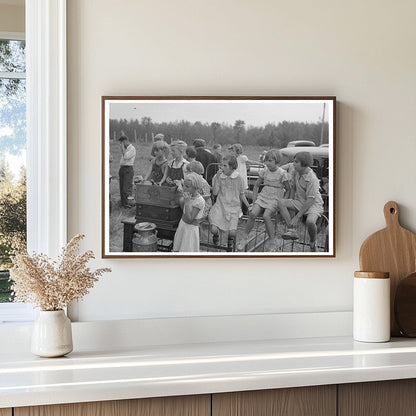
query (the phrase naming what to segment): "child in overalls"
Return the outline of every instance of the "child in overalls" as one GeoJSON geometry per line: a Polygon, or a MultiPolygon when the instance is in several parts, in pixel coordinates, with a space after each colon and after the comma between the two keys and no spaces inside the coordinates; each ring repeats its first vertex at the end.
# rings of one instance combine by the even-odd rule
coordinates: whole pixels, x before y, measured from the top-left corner
{"type": "Polygon", "coordinates": [[[161,140],[158,140],[154,142],[151,152],[152,158],[151,165],[144,179],[146,181],[150,181],[158,185],[160,185],[162,179],[167,169],[167,157],[169,154],[169,145],[165,142],[161,140]]]}
{"type": "Polygon", "coordinates": [[[189,162],[183,158],[187,147],[187,144],[183,141],[173,141],[170,146],[170,150],[173,157],[173,160],[169,163],[165,173],[160,183],[163,185],[174,186],[176,185],[182,191],[183,180],[187,171],[186,167],[189,162]]]}

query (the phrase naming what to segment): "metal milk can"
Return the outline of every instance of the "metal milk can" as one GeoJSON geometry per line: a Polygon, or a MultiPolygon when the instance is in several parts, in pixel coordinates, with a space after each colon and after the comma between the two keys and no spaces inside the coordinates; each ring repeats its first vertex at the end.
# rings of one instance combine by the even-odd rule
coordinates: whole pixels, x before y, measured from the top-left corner
{"type": "Polygon", "coordinates": [[[135,233],[132,240],[134,252],[157,252],[157,231],[155,223],[145,222],[140,222],[135,225],[135,233]]]}

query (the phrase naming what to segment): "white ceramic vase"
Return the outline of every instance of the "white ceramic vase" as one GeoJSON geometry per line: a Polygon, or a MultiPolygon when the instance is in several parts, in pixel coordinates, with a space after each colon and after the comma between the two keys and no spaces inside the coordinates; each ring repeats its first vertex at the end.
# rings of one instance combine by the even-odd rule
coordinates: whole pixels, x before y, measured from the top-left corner
{"type": "Polygon", "coordinates": [[[71,322],[62,309],[57,311],[40,311],[37,319],[34,323],[32,336],[31,351],[32,353],[41,357],[59,357],[69,353],[73,350],[71,322]]]}

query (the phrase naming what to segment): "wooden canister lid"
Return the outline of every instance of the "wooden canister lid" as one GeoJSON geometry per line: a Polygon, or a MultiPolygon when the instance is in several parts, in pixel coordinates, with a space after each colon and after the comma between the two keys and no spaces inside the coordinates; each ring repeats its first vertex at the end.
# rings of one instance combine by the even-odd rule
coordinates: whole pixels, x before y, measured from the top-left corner
{"type": "Polygon", "coordinates": [[[355,271],[354,273],[354,277],[361,278],[380,278],[384,279],[389,278],[389,272],[371,271],[372,272],[362,271],[355,271]]]}

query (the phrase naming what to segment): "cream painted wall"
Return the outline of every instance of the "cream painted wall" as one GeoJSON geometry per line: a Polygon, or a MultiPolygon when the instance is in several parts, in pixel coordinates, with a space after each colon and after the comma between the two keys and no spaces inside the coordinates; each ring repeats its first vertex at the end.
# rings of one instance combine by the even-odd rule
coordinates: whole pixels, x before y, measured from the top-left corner
{"type": "Polygon", "coordinates": [[[0,4],[0,32],[25,32],[25,22],[24,15],[25,17],[24,5],[18,6],[11,5],[5,4],[0,4]]]}
{"type": "Polygon", "coordinates": [[[89,320],[204,315],[343,311],[352,309],[352,274],[358,267],[358,250],[365,236],[384,226],[383,205],[389,200],[396,200],[401,205],[401,220],[404,225],[416,231],[415,159],[416,69],[416,27],[414,23],[416,4],[413,0],[402,0],[398,3],[385,0],[354,0],[347,2],[328,0],[309,1],[187,0],[145,2],[133,0],[70,0],[68,4],[68,68],[69,236],[79,232],[86,234],[84,248],[92,249],[100,257],[101,231],[100,96],[109,95],[336,95],[338,100],[337,148],[336,241],[337,256],[333,259],[153,259],[97,260],[94,265],[109,266],[113,269],[72,312],[73,317],[82,321],[89,320]]]}

